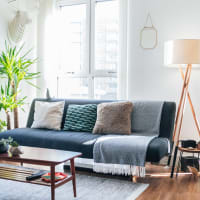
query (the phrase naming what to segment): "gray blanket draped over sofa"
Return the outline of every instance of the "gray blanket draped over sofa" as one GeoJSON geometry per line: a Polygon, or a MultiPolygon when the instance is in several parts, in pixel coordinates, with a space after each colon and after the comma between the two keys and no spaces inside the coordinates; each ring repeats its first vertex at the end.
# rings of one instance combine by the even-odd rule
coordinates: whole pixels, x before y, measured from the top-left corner
{"type": "Polygon", "coordinates": [[[163,102],[134,102],[133,105],[134,112],[132,112],[131,123],[132,121],[132,134],[128,136],[118,135],[113,135],[103,136],[97,139],[93,149],[94,165],[93,167],[94,171],[99,172],[117,174],[136,175],[141,177],[145,176],[145,168],[146,154],[149,143],[151,142],[153,138],[158,137],[160,129],[161,114],[163,106],[163,102]]]}

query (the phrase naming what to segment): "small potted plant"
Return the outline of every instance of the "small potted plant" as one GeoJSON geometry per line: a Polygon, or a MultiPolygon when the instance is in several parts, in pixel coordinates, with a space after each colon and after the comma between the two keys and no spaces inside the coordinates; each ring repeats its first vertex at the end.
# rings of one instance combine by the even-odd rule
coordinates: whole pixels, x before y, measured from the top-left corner
{"type": "Polygon", "coordinates": [[[22,152],[20,148],[19,149],[19,145],[16,141],[12,140],[9,144],[10,145],[9,152],[14,156],[18,156],[16,155],[22,154],[22,152]]]}
{"type": "Polygon", "coordinates": [[[14,140],[10,137],[7,139],[2,138],[0,141],[0,153],[6,153],[8,151],[9,147],[9,144],[14,140]]]}

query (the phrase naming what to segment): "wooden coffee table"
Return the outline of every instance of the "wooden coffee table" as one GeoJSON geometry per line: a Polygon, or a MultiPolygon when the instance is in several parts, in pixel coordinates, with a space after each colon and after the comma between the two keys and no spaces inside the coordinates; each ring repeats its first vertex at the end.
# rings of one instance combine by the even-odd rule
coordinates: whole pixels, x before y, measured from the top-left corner
{"type": "Polygon", "coordinates": [[[41,178],[31,181],[26,181],[26,177],[29,176],[35,172],[35,170],[28,169],[21,167],[18,168],[0,167],[0,179],[5,179],[22,182],[42,185],[51,187],[51,200],[55,200],[55,189],[60,186],[72,180],[73,186],[74,197],[76,197],[76,189],[75,170],[74,159],[82,155],[81,153],[75,152],[58,150],[50,149],[39,148],[29,147],[22,146],[21,148],[24,153],[19,156],[12,156],[8,154],[10,153],[0,154],[0,161],[5,161],[21,163],[21,164],[25,163],[29,164],[38,165],[48,166],[50,167],[51,177],[51,182],[49,183],[42,181],[41,178]],[[70,161],[70,163],[71,175],[66,177],[66,178],[58,182],[55,182],[55,167],[60,164],[67,162],[65,161],[70,161]]]}

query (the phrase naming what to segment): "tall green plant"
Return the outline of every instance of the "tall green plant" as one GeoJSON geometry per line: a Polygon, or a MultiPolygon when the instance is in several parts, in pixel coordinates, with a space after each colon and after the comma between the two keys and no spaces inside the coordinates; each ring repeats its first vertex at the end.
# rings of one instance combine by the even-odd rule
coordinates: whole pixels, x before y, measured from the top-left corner
{"type": "Polygon", "coordinates": [[[27,98],[25,97],[18,100],[16,100],[16,97],[17,93],[15,94],[11,93],[9,82],[7,87],[6,85],[4,89],[1,85],[0,92],[0,110],[4,109],[3,110],[5,111],[7,122],[7,130],[10,130],[11,128],[11,124],[10,113],[15,109],[20,106],[24,105],[24,100],[27,98]]]}
{"type": "MultiPolygon", "coordinates": [[[[20,107],[25,98],[25,97],[18,99],[19,88],[22,81],[26,82],[32,86],[36,87],[31,81],[31,80],[39,77],[40,72],[35,73],[31,73],[30,70],[31,66],[37,62],[37,59],[26,58],[32,50],[32,49],[26,51],[23,55],[24,45],[18,48],[16,46],[14,47],[9,46],[5,41],[5,51],[2,51],[0,55],[0,74],[1,78],[3,78],[7,79],[7,89],[9,93],[6,99],[10,104],[11,102],[11,98],[14,104],[11,107],[14,109],[9,109],[14,112],[14,128],[18,128],[19,126],[19,120],[18,107],[20,107]]],[[[2,98],[5,94],[5,89],[3,95],[2,96],[2,98]]],[[[2,94],[3,90],[1,90],[2,94]]],[[[4,107],[3,109],[6,111],[4,107]]]]}
{"type": "Polygon", "coordinates": [[[7,126],[7,123],[4,121],[0,119],[0,132],[4,131],[6,126],[7,126]]]}

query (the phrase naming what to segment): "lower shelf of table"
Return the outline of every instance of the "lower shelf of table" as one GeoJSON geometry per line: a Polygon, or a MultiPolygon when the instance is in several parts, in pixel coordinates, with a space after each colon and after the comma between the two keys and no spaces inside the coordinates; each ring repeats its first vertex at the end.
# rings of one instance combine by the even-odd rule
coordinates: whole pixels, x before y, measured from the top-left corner
{"type": "MultiPolygon", "coordinates": [[[[46,186],[51,186],[51,183],[45,182],[40,178],[36,179],[32,181],[28,181],[27,182],[26,177],[32,175],[36,170],[29,169],[25,168],[14,168],[4,167],[0,167],[0,179],[5,179],[15,181],[27,183],[36,184],[46,186]]],[[[57,187],[71,180],[72,180],[72,176],[69,176],[64,179],[55,183],[55,187],[57,187]]]]}

